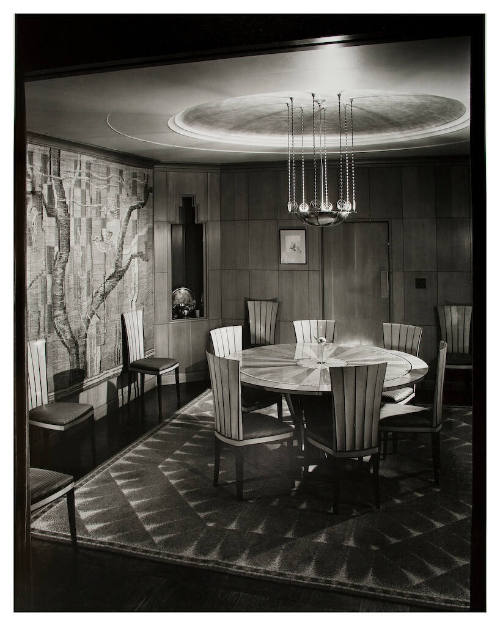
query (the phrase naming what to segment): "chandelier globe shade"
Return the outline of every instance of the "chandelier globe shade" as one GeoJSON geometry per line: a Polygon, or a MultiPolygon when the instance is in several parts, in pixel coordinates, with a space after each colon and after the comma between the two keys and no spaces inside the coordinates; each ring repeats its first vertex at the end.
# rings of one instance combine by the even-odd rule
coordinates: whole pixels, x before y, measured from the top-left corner
{"type": "Polygon", "coordinates": [[[341,93],[337,93],[338,135],[338,143],[339,155],[338,160],[337,201],[334,206],[329,198],[328,173],[327,126],[328,102],[312,92],[311,139],[305,142],[304,107],[295,105],[294,98],[290,97],[287,103],[288,153],[288,212],[305,223],[316,226],[333,226],[341,224],[352,214],[356,212],[353,98],[345,99],[341,93]],[[306,193],[305,143],[312,146],[312,189],[312,197],[308,201],[306,193]]]}

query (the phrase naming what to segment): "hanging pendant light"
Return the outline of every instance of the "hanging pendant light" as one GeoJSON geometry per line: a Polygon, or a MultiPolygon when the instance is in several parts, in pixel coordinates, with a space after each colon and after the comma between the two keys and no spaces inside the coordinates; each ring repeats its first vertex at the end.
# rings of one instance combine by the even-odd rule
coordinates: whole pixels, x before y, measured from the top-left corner
{"type": "Polygon", "coordinates": [[[312,97],[312,140],[313,197],[309,204],[306,200],[304,134],[304,109],[300,106],[301,146],[301,201],[299,205],[296,200],[295,135],[295,109],[293,97],[288,104],[288,180],[289,186],[288,211],[306,223],[321,226],[330,226],[342,223],[351,213],[355,212],[354,140],[353,115],[353,98],[350,99],[350,106],[343,102],[340,92],[338,96],[339,155],[339,170],[338,201],[334,207],[329,198],[328,173],[327,127],[327,110],[326,101],[318,99],[313,92],[312,97]]]}

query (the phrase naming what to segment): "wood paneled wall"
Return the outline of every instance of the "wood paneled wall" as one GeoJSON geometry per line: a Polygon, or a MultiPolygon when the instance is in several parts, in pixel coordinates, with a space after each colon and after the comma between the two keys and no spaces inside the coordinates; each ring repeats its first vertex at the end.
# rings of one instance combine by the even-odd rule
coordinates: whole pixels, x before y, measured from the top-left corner
{"type": "MultiPolygon", "coordinates": [[[[391,320],[423,326],[421,354],[429,362],[435,359],[439,338],[436,304],[472,302],[472,283],[471,252],[472,240],[468,161],[464,159],[409,161],[378,164],[362,164],[357,171],[357,192],[358,220],[387,220],[390,228],[391,246],[391,320]],[[415,278],[425,278],[426,289],[416,289],[415,278]]],[[[272,165],[223,166],[221,172],[220,234],[221,238],[221,316],[223,324],[240,324],[244,319],[244,297],[263,298],[278,297],[280,302],[276,341],[281,342],[294,342],[292,319],[322,319],[321,250],[320,228],[307,227],[307,265],[279,265],[279,228],[300,227],[300,221],[290,219],[286,209],[287,195],[286,164],[272,165]]]]}
{"type": "MultiPolygon", "coordinates": [[[[180,363],[180,381],[193,380],[208,377],[205,351],[208,346],[210,329],[220,326],[221,311],[220,248],[220,174],[218,168],[209,168],[182,166],[155,166],[154,171],[154,184],[155,188],[154,209],[155,287],[155,308],[154,331],[155,355],[176,358],[180,363]],[[204,295],[205,317],[200,319],[172,320],[171,309],[171,224],[180,222],[179,210],[183,196],[193,196],[196,209],[196,221],[205,225],[205,284],[204,295]]],[[[165,383],[174,383],[173,375],[163,376],[165,383]]]]}

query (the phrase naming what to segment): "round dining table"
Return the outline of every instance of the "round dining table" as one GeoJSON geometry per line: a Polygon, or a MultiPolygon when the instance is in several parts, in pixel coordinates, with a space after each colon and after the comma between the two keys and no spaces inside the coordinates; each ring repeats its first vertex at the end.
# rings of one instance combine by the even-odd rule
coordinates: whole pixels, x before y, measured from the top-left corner
{"type": "Polygon", "coordinates": [[[279,344],[255,347],[233,353],[229,356],[240,361],[241,384],[285,394],[312,395],[320,395],[330,391],[329,367],[365,365],[372,363],[387,362],[387,368],[383,387],[385,391],[413,385],[426,376],[429,367],[423,360],[411,354],[370,345],[344,345],[337,343],[300,343],[296,344],[279,344]]]}

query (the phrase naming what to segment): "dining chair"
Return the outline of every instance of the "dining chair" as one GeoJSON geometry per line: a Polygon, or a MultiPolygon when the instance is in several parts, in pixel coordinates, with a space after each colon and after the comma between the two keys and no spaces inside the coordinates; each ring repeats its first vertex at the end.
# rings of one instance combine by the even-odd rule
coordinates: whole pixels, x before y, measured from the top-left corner
{"type": "Polygon", "coordinates": [[[46,339],[40,339],[28,342],[28,396],[29,424],[44,429],[47,436],[50,430],[64,432],[82,423],[88,422],[90,429],[93,461],[95,464],[95,431],[94,408],[91,404],[72,402],[54,402],[49,404],[48,395],[46,349],[46,339]]]}
{"type": "MultiPolygon", "coordinates": [[[[398,323],[391,323],[383,322],[383,340],[384,348],[391,350],[395,350],[418,356],[423,329],[417,326],[409,325],[398,323]]],[[[415,386],[412,386],[383,392],[382,396],[383,402],[391,402],[401,404],[406,404],[415,397],[415,386]]]]}
{"type": "MultiPolygon", "coordinates": [[[[243,386],[241,391],[242,401],[242,411],[249,412],[259,410],[277,404],[278,419],[283,422],[282,399],[281,394],[277,394],[272,392],[251,387],[243,386]]],[[[226,357],[235,352],[242,350],[242,326],[228,326],[211,330],[210,332],[212,344],[215,356],[220,357],[226,357]]]]}
{"type": "Polygon", "coordinates": [[[77,537],[76,532],[75,503],[74,490],[74,481],[73,476],[45,469],[33,468],[29,468],[30,494],[30,511],[33,512],[66,494],[67,507],[70,533],[72,544],[76,546],[77,537]]]}
{"type": "Polygon", "coordinates": [[[375,505],[380,508],[379,471],[379,421],[382,391],[387,364],[386,362],[360,366],[330,367],[331,392],[322,396],[303,396],[302,401],[305,420],[304,479],[309,471],[311,447],[316,448],[332,458],[334,465],[334,481],[333,512],[337,514],[338,510],[342,465],[343,460],[356,458],[360,460],[366,456],[370,456],[369,467],[371,468],[375,505]]]}
{"type": "Polygon", "coordinates": [[[273,345],[275,342],[275,333],[277,316],[279,304],[276,299],[268,300],[253,300],[247,299],[247,305],[250,334],[250,344],[253,348],[254,346],[273,345]]]}
{"type": "Polygon", "coordinates": [[[447,342],[441,341],[439,347],[433,404],[430,408],[413,405],[406,405],[384,404],[380,412],[380,428],[382,435],[382,459],[387,455],[388,434],[411,433],[431,433],[435,483],[439,484],[440,466],[440,434],[442,427],[442,410],[444,375],[447,356],[447,342]]]}
{"type": "Polygon", "coordinates": [[[325,338],[327,343],[334,343],[335,325],[335,320],[297,320],[293,322],[295,333],[297,343],[316,343],[320,337],[325,338]]]}
{"type": "Polygon", "coordinates": [[[144,341],[143,312],[141,308],[140,310],[133,310],[123,314],[124,325],[126,333],[127,353],[128,358],[127,362],[128,378],[128,401],[130,402],[131,394],[132,372],[140,373],[141,387],[141,394],[144,398],[144,387],[145,375],[149,375],[156,376],[157,384],[157,392],[159,415],[159,422],[162,418],[162,405],[161,378],[163,374],[174,371],[177,397],[177,407],[180,407],[179,362],[172,358],[166,357],[144,357],[144,341]]]}
{"type": "Polygon", "coordinates": [[[223,445],[230,447],[235,455],[236,471],[236,490],[238,499],[243,500],[244,454],[247,447],[258,444],[287,442],[290,470],[294,463],[293,439],[294,430],[291,426],[278,421],[271,416],[258,412],[247,413],[243,411],[241,399],[240,364],[238,360],[219,357],[207,352],[214,406],[215,417],[214,458],[214,474],[213,485],[217,486],[219,477],[221,449],[223,445]]]}
{"type": "Polygon", "coordinates": [[[439,305],[438,310],[441,334],[441,339],[447,343],[449,350],[447,354],[446,369],[472,370],[472,355],[470,342],[472,314],[472,305],[439,305]]]}

